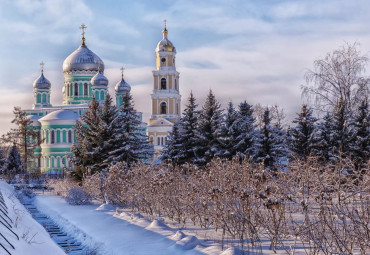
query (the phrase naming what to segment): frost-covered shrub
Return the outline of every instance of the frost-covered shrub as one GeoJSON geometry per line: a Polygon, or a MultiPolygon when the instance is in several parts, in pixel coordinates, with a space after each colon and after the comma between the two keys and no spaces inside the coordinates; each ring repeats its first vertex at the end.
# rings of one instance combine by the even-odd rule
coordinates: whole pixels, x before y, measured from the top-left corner
{"type": "Polygon", "coordinates": [[[104,195],[102,191],[102,183],[104,183],[104,178],[102,181],[102,178],[101,173],[98,172],[90,176],[87,176],[83,181],[82,186],[84,190],[88,193],[94,198],[99,200],[103,200],[104,199],[104,195]]]}
{"type": "Polygon", "coordinates": [[[83,205],[90,204],[92,199],[92,198],[86,191],[79,187],[74,187],[70,189],[65,199],[66,199],[67,202],[72,205],[83,205]]]}
{"type": "Polygon", "coordinates": [[[32,198],[36,195],[34,193],[31,189],[25,188],[23,189],[21,189],[21,194],[24,196],[28,196],[26,197],[32,198]]]}
{"type": "Polygon", "coordinates": [[[75,188],[73,187],[78,187],[78,184],[74,182],[70,179],[68,178],[64,178],[66,179],[51,179],[47,181],[47,185],[48,189],[50,189],[57,195],[61,196],[65,198],[68,194],[70,189],[75,188]]]}

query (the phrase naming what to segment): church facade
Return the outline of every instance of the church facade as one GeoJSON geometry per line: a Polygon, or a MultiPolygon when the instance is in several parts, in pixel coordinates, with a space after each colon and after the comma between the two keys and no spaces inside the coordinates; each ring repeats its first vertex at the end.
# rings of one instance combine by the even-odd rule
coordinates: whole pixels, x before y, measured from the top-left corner
{"type": "MultiPolygon", "coordinates": [[[[28,163],[30,171],[53,174],[59,174],[66,170],[70,170],[74,167],[70,160],[72,144],[76,142],[74,128],[76,122],[87,109],[93,97],[102,104],[108,92],[109,81],[104,75],[104,62],[92,51],[85,44],[85,28],[82,24],[82,44],[63,61],[64,82],[62,91],[63,97],[63,105],[53,106],[50,102],[50,98],[52,83],[45,77],[43,63],[41,63],[41,74],[33,83],[34,102],[31,109],[25,111],[32,122],[32,126],[39,134],[37,138],[29,138],[35,143],[38,138],[42,142],[34,151],[34,160],[28,163]]],[[[175,65],[176,49],[167,37],[168,32],[165,25],[163,32],[163,38],[158,44],[155,51],[156,55],[156,70],[152,71],[154,76],[152,99],[152,112],[148,127],[142,120],[142,114],[138,112],[138,118],[141,122],[141,130],[147,134],[151,143],[154,147],[157,156],[159,155],[173,126],[179,119],[180,113],[179,74],[176,70],[175,65]]],[[[122,68],[122,78],[115,86],[115,101],[117,107],[121,107],[123,96],[131,90],[131,86],[125,81],[122,68]]]]}

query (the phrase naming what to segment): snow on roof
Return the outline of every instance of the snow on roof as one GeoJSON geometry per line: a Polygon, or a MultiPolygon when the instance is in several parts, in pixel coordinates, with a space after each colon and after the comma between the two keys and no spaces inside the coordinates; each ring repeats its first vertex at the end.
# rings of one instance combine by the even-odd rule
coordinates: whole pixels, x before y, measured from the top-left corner
{"type": "Polygon", "coordinates": [[[74,111],[68,110],[58,110],[50,113],[38,120],[41,121],[59,120],[75,120],[79,119],[79,116],[74,111]]]}

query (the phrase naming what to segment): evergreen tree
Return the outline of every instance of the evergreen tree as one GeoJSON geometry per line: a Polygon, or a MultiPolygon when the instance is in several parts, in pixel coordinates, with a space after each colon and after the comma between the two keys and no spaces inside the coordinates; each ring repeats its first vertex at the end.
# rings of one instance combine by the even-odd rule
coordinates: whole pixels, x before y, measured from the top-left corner
{"type": "Polygon", "coordinates": [[[312,110],[304,104],[301,111],[298,115],[299,116],[292,121],[297,125],[294,128],[290,129],[290,135],[291,139],[290,144],[291,150],[294,154],[300,158],[305,159],[311,154],[312,149],[314,145],[314,134],[316,127],[317,118],[312,116],[312,110]]]}
{"type": "Polygon", "coordinates": [[[234,147],[235,145],[236,137],[238,136],[235,124],[237,120],[238,117],[232,102],[229,102],[228,105],[227,110],[220,133],[219,137],[219,141],[221,145],[221,149],[220,151],[216,156],[223,158],[231,159],[232,157],[236,155],[236,152],[234,147]]]}
{"type": "Polygon", "coordinates": [[[127,92],[123,98],[123,103],[120,110],[118,120],[118,135],[115,136],[114,142],[118,147],[114,150],[110,152],[109,161],[114,162],[119,162],[124,161],[130,166],[134,162],[141,160],[150,159],[154,152],[152,146],[150,145],[147,137],[144,133],[144,129],[141,125],[141,121],[139,120],[137,111],[134,108],[130,92],[127,92]]]}
{"type": "Polygon", "coordinates": [[[333,147],[331,149],[336,157],[332,157],[332,159],[338,158],[339,155],[347,156],[349,147],[350,136],[349,123],[349,116],[343,100],[339,100],[334,110],[332,118],[332,143],[333,147]]]}
{"type": "Polygon", "coordinates": [[[5,167],[7,162],[7,158],[6,157],[3,149],[1,147],[0,149],[0,170],[2,171],[4,167],[5,167]]]}
{"type": "Polygon", "coordinates": [[[366,162],[370,159],[370,117],[368,104],[367,100],[363,100],[361,104],[358,108],[357,114],[354,119],[351,126],[353,127],[353,133],[351,137],[350,152],[357,169],[364,167],[366,162]]]}
{"type": "Polygon", "coordinates": [[[218,139],[221,126],[222,122],[222,110],[220,110],[220,105],[217,101],[211,90],[210,90],[205,103],[203,107],[202,111],[199,117],[199,122],[197,130],[197,136],[196,136],[199,140],[199,142],[195,148],[195,157],[196,155],[195,163],[199,165],[203,165],[209,162],[215,155],[219,154],[221,147],[221,145],[218,139]]]}
{"type": "Polygon", "coordinates": [[[284,141],[284,133],[280,126],[271,126],[271,119],[270,112],[268,108],[264,111],[263,122],[263,128],[259,131],[259,135],[258,140],[256,146],[256,158],[257,162],[263,162],[264,166],[268,169],[272,170],[276,170],[276,166],[281,163],[284,156],[286,156],[286,149],[284,141]]]}
{"type": "Polygon", "coordinates": [[[7,143],[16,144],[20,149],[20,153],[21,153],[24,164],[23,168],[26,173],[27,170],[27,164],[30,164],[34,155],[34,149],[39,146],[41,142],[40,138],[40,134],[32,126],[32,121],[30,120],[30,116],[26,116],[26,112],[22,111],[20,107],[14,107],[13,113],[15,117],[12,121],[17,127],[10,130],[7,134],[2,136],[3,142],[7,143]]]}
{"type": "Polygon", "coordinates": [[[183,143],[184,141],[182,133],[180,129],[181,129],[181,122],[177,122],[179,123],[174,124],[172,131],[169,136],[165,147],[163,151],[162,150],[161,160],[163,160],[167,162],[171,162],[174,164],[180,164],[184,163],[185,159],[185,151],[183,147],[183,143]]]}
{"type": "Polygon", "coordinates": [[[4,167],[4,174],[7,174],[11,180],[15,175],[19,173],[24,173],[24,165],[21,158],[21,155],[16,145],[14,143],[13,146],[10,147],[8,155],[7,161],[4,167]]]}
{"type": "Polygon", "coordinates": [[[323,121],[317,124],[317,128],[315,133],[314,136],[312,150],[312,154],[319,157],[319,160],[324,163],[327,162],[333,158],[333,140],[332,135],[333,123],[332,116],[329,112],[323,117],[323,121]]]}
{"type": "Polygon", "coordinates": [[[249,157],[254,157],[255,149],[255,142],[257,133],[254,127],[255,122],[255,118],[253,115],[253,107],[245,101],[240,103],[238,107],[239,108],[236,116],[236,120],[234,126],[234,150],[236,153],[236,155],[242,158],[249,157]]]}

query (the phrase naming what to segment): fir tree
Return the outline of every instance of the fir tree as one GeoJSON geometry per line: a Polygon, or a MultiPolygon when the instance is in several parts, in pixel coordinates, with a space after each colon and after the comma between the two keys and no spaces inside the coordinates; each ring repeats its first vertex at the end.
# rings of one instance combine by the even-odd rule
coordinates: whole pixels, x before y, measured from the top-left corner
{"type": "Polygon", "coordinates": [[[123,98],[123,103],[120,110],[118,120],[118,132],[119,134],[115,136],[114,142],[118,147],[114,150],[110,152],[109,161],[114,162],[119,162],[124,161],[130,166],[134,162],[141,160],[150,159],[152,156],[154,151],[147,138],[147,137],[143,132],[143,127],[141,127],[141,122],[138,118],[138,114],[134,107],[131,94],[128,91],[123,98]]]}
{"type": "Polygon", "coordinates": [[[291,136],[290,144],[291,150],[294,154],[300,158],[305,159],[311,154],[312,149],[314,145],[314,135],[316,127],[317,118],[312,116],[312,110],[304,104],[300,113],[299,113],[297,118],[292,122],[296,124],[296,126],[290,129],[290,138],[291,136]]]}
{"type": "Polygon", "coordinates": [[[280,126],[271,126],[271,118],[269,109],[268,108],[264,111],[263,122],[263,128],[259,131],[259,135],[258,140],[256,146],[256,158],[257,162],[263,162],[264,166],[268,169],[272,170],[276,170],[276,166],[281,163],[281,161],[286,154],[286,149],[284,141],[284,133],[280,126]]]}
{"type": "Polygon", "coordinates": [[[353,127],[353,133],[351,137],[350,152],[357,169],[364,168],[365,164],[370,158],[370,117],[368,104],[367,100],[363,100],[361,104],[358,108],[357,114],[354,119],[351,126],[353,127]]]}
{"type": "Polygon", "coordinates": [[[349,122],[349,116],[343,100],[339,100],[334,110],[332,118],[332,133],[331,131],[332,139],[332,147],[331,149],[335,156],[331,158],[333,159],[337,158],[341,155],[345,157],[348,153],[350,137],[349,122]]]}
{"type": "Polygon", "coordinates": [[[202,111],[199,117],[199,122],[197,130],[197,137],[199,140],[199,142],[195,148],[195,157],[196,155],[195,163],[199,165],[203,165],[209,162],[214,156],[218,154],[221,148],[221,145],[218,139],[221,126],[222,122],[222,110],[220,110],[220,105],[217,101],[211,90],[210,90],[205,103],[203,107],[202,111]]]}
{"type": "Polygon", "coordinates": [[[0,149],[0,170],[2,171],[5,166],[6,166],[7,160],[3,149],[1,147],[0,149]]]}
{"type": "Polygon", "coordinates": [[[24,173],[24,165],[21,158],[21,155],[16,145],[14,143],[13,146],[10,147],[8,155],[7,161],[4,167],[4,174],[7,174],[11,180],[15,175],[19,173],[24,173]]]}
{"type": "Polygon", "coordinates": [[[236,138],[238,136],[235,123],[236,123],[238,117],[232,102],[229,102],[226,110],[227,112],[224,119],[223,124],[221,127],[220,135],[219,136],[219,140],[221,145],[221,149],[220,151],[216,156],[223,158],[231,159],[236,153],[234,146],[235,146],[236,138]]]}
{"type": "Polygon", "coordinates": [[[312,154],[319,157],[319,160],[324,163],[327,162],[333,158],[333,142],[332,133],[333,125],[332,120],[332,116],[329,112],[323,117],[323,121],[317,124],[317,127],[316,132],[314,136],[312,150],[312,154]]]}
{"type": "Polygon", "coordinates": [[[39,146],[41,142],[40,138],[40,134],[32,126],[32,122],[26,114],[26,112],[22,111],[20,107],[14,107],[13,113],[15,117],[12,121],[17,127],[12,129],[7,134],[2,136],[3,142],[16,144],[20,148],[20,152],[24,163],[24,168],[22,168],[26,173],[27,169],[27,164],[30,164],[34,155],[34,149],[39,146]]]}
{"type": "Polygon", "coordinates": [[[163,160],[167,162],[171,162],[174,164],[180,164],[184,163],[185,155],[184,156],[185,151],[183,147],[183,143],[184,141],[183,136],[181,130],[181,125],[179,121],[178,123],[174,124],[172,131],[169,136],[167,142],[167,143],[163,151],[161,156],[161,160],[163,160]]]}
{"type": "Polygon", "coordinates": [[[235,138],[233,144],[234,142],[234,150],[236,153],[236,155],[242,158],[249,157],[254,157],[255,149],[255,142],[257,133],[254,127],[255,122],[255,118],[253,115],[253,107],[245,101],[240,103],[238,107],[237,118],[235,122],[234,133],[235,138]]]}

